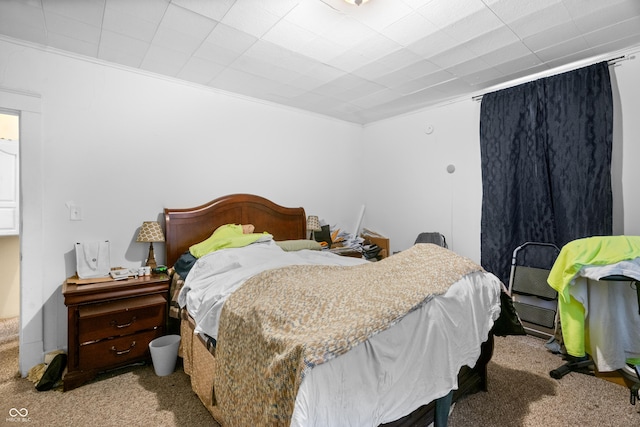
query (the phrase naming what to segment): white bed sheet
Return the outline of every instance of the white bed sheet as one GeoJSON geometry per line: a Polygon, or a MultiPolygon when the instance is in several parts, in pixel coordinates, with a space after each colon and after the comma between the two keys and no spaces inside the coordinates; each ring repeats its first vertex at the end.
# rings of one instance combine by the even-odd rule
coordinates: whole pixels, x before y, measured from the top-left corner
{"type": "Polygon", "coordinates": [[[291,427],[330,426],[375,426],[398,419],[457,388],[457,374],[462,366],[474,366],[480,354],[480,347],[500,313],[500,281],[492,274],[475,272],[458,281],[443,295],[437,296],[390,328],[374,336],[342,356],[315,367],[305,377],[299,389],[292,419],[291,427]]]}

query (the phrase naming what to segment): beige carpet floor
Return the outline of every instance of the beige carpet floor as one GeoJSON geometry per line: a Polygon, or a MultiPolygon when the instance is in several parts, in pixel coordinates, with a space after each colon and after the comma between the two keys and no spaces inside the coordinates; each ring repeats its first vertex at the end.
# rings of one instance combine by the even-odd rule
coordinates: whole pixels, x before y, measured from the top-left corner
{"type": "MultiPolygon", "coordinates": [[[[629,402],[629,388],[595,377],[572,372],[560,380],[551,379],[547,373],[562,364],[562,360],[545,349],[542,340],[531,337],[497,338],[494,356],[489,366],[489,392],[475,394],[457,403],[451,415],[449,425],[453,427],[504,426],[522,427],[551,426],[608,426],[623,427],[640,426],[640,403],[633,407],[629,402]]],[[[0,425],[47,426],[217,426],[190,388],[189,379],[179,365],[172,375],[157,378],[150,365],[133,367],[99,376],[96,380],[68,392],[57,390],[38,392],[28,380],[19,377],[17,368],[18,350],[17,338],[0,343],[0,425]]]]}

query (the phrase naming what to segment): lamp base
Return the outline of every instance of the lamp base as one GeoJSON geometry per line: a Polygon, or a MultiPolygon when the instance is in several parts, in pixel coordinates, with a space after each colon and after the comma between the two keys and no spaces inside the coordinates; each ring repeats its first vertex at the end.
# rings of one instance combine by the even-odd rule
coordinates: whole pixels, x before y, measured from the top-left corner
{"type": "Polygon", "coordinates": [[[154,269],[158,266],[157,265],[155,258],[154,253],[153,243],[151,242],[150,244],[148,257],[147,258],[146,266],[148,266],[152,268],[150,269],[154,269]]]}

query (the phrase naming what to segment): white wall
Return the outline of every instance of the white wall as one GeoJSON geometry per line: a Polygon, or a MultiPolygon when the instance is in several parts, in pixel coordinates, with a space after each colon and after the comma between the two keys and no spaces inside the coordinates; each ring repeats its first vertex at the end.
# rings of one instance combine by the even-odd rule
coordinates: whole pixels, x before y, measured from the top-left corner
{"type": "Polygon", "coordinates": [[[440,232],[445,235],[450,248],[479,262],[480,230],[480,212],[482,195],[479,140],[479,103],[470,99],[369,125],[364,128],[365,152],[365,164],[372,170],[384,171],[377,180],[366,187],[364,191],[367,209],[365,223],[375,224],[376,230],[390,237],[391,252],[402,250],[412,245],[420,232],[440,232]],[[447,165],[455,165],[455,173],[447,173],[447,165]]]}
{"type": "MultiPolygon", "coordinates": [[[[364,128],[363,139],[366,145],[363,152],[364,162],[370,170],[379,172],[379,178],[370,180],[363,193],[367,209],[364,222],[390,238],[391,252],[405,249],[413,244],[418,233],[425,231],[439,231],[446,236],[450,248],[478,262],[480,258],[480,228],[482,195],[479,142],[479,125],[480,103],[470,97],[450,104],[370,124],[364,128]],[[453,174],[447,173],[446,168],[451,163],[457,168],[453,174]],[[433,133],[426,133],[430,127],[433,133]]],[[[631,59],[620,62],[610,68],[614,90],[614,148],[612,166],[614,201],[614,234],[640,235],[640,193],[637,189],[640,173],[637,162],[640,157],[640,61],[636,51],[630,53],[631,59]]]]}
{"type": "MultiPolygon", "coordinates": [[[[159,219],[164,207],[188,207],[198,205],[225,194],[243,192],[259,194],[285,206],[303,206],[306,211],[337,222],[353,222],[362,202],[358,195],[358,182],[333,171],[329,166],[334,161],[357,166],[362,131],[360,126],[298,111],[230,96],[178,82],[112,67],[26,46],[0,41],[0,93],[0,107],[21,109],[6,99],[23,96],[39,104],[42,119],[22,121],[23,220],[21,330],[21,371],[24,375],[34,365],[41,362],[43,353],[66,346],[66,311],[61,293],[61,284],[75,269],[73,242],[105,238],[110,240],[112,265],[139,266],[146,257],[148,246],[134,242],[137,229],[144,220],[159,219]],[[70,221],[66,203],[72,201],[82,209],[83,221],[70,221]]],[[[157,261],[164,262],[164,245],[156,245],[157,261]]]]}

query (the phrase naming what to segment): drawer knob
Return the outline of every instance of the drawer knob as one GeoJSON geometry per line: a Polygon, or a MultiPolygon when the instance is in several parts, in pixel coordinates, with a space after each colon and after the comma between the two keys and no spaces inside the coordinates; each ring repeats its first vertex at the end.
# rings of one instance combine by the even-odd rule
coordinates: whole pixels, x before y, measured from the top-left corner
{"type": "Polygon", "coordinates": [[[124,350],[117,350],[115,346],[113,346],[111,347],[111,351],[113,351],[117,354],[115,355],[123,355],[128,353],[135,347],[136,343],[136,341],[133,341],[128,349],[124,350]]]}
{"type": "Polygon", "coordinates": [[[125,324],[116,324],[118,323],[114,320],[113,319],[110,323],[110,325],[115,327],[119,329],[125,328],[131,326],[136,320],[136,316],[133,316],[130,322],[125,324]]]}

